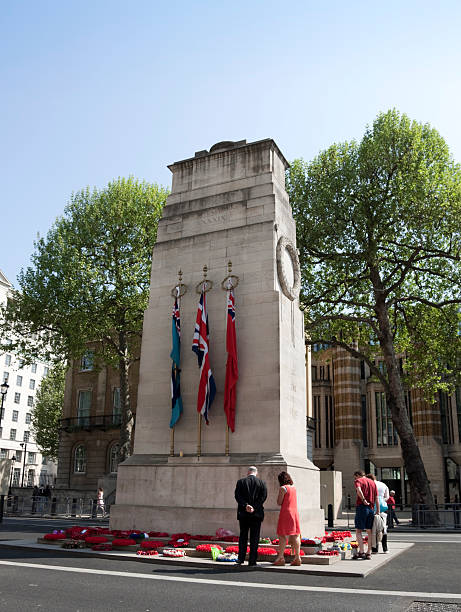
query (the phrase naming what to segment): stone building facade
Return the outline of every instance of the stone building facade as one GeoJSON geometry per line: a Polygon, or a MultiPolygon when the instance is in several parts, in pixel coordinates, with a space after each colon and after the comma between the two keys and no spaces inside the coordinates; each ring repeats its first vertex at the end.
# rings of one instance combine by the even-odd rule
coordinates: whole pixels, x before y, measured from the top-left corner
{"type": "MultiPolygon", "coordinates": [[[[111,480],[115,481],[117,470],[117,454],[120,431],[121,416],[120,407],[120,388],[118,371],[106,366],[100,366],[95,362],[94,351],[89,349],[80,360],[75,360],[67,372],[63,413],[61,423],[58,468],[56,489],[77,491],[82,493],[95,494],[98,486],[104,485],[107,499],[113,488],[109,484],[111,480]]],[[[131,408],[136,413],[137,394],[139,371],[139,362],[135,362],[130,369],[131,408]]]]}
{"type": "MultiPolygon", "coordinates": [[[[327,348],[315,345],[311,357],[312,402],[311,415],[315,423],[313,456],[314,462],[320,469],[341,471],[343,475],[343,491],[345,499],[349,494],[354,504],[353,472],[358,468],[373,472],[392,489],[396,490],[396,498],[399,503],[409,503],[409,488],[401,454],[400,443],[387,408],[383,388],[376,377],[372,377],[367,365],[340,348],[327,348]]],[[[461,395],[459,387],[454,394],[439,393],[435,404],[430,404],[424,399],[419,389],[406,390],[406,405],[428,475],[433,493],[440,503],[454,501],[460,498],[461,430],[461,395]]],[[[384,362],[377,359],[378,368],[385,368],[384,362]]]]}
{"type": "MultiPolygon", "coordinates": [[[[0,368],[1,382],[9,385],[3,401],[2,416],[0,420],[0,459],[12,459],[12,464],[10,478],[10,486],[20,488],[54,486],[56,477],[56,463],[43,455],[36,443],[32,426],[32,413],[35,403],[37,390],[39,389],[42,379],[48,372],[48,363],[38,362],[26,365],[17,355],[3,352],[0,356],[0,368]]],[[[0,303],[4,304],[11,294],[13,285],[0,270],[0,303]]]]}

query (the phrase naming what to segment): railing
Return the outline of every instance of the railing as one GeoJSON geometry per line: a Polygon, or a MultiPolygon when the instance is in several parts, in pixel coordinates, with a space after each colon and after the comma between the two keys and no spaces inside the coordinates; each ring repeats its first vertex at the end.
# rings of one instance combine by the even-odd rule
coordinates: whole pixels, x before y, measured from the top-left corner
{"type": "Polygon", "coordinates": [[[423,504],[415,504],[412,509],[412,525],[420,528],[435,527],[446,529],[461,529],[461,503],[447,503],[443,504],[435,504],[431,505],[423,504]]]}
{"type": "MultiPolygon", "coordinates": [[[[36,497],[11,495],[7,497],[5,507],[5,515],[10,516],[32,515],[35,516],[60,516],[68,518],[72,517],[81,518],[97,518],[102,516],[102,512],[97,506],[97,500],[88,498],[62,497],[50,497],[38,496],[36,497]]],[[[105,509],[106,517],[110,507],[106,504],[105,509]]]]}
{"type": "MultiPolygon", "coordinates": [[[[431,528],[448,529],[461,529],[461,503],[446,503],[433,505],[417,504],[412,505],[396,504],[396,510],[399,521],[403,518],[403,523],[405,527],[411,527],[419,529],[431,528]]],[[[342,501],[342,511],[344,516],[347,520],[348,527],[354,525],[355,503],[355,496],[345,495],[342,501]]],[[[388,528],[392,529],[392,523],[388,517],[388,528]]]]}
{"type": "Polygon", "coordinates": [[[70,432],[84,430],[89,431],[95,429],[101,429],[103,430],[121,427],[121,415],[98,415],[96,416],[85,416],[61,419],[61,423],[60,426],[63,431],[70,432]]]}

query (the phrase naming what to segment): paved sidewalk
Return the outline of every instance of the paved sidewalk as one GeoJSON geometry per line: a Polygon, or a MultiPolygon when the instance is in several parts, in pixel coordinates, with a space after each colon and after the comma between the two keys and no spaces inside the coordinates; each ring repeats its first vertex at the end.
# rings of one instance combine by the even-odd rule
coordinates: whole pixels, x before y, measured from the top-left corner
{"type": "MultiPolygon", "coordinates": [[[[314,575],[362,578],[368,576],[412,547],[414,543],[394,542],[387,554],[381,553],[372,556],[371,560],[341,560],[329,566],[310,565],[304,564],[298,567],[285,566],[275,567],[269,562],[259,562],[256,571],[307,574],[314,575]]],[[[125,553],[118,551],[94,551],[90,549],[64,549],[56,545],[40,544],[32,540],[9,540],[0,542],[0,547],[36,550],[57,551],[72,555],[111,559],[136,561],[144,563],[178,565],[191,567],[212,568],[227,565],[234,568],[236,572],[255,571],[246,565],[238,568],[235,564],[214,562],[210,559],[193,557],[175,558],[169,558],[161,556],[138,556],[132,552],[125,553]]]]}

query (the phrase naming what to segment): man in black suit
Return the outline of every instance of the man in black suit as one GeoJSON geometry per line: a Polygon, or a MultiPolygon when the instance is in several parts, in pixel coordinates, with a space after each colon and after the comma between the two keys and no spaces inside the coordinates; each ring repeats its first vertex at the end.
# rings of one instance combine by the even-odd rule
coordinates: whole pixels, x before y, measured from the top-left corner
{"type": "Polygon", "coordinates": [[[259,542],[261,525],[264,518],[264,510],[263,505],[267,497],[267,491],[266,484],[257,477],[257,468],[253,466],[249,466],[247,477],[237,481],[235,492],[235,498],[238,504],[237,517],[240,525],[239,552],[237,564],[242,565],[245,559],[248,540],[248,531],[250,534],[250,541],[249,566],[257,566],[257,550],[259,542]]]}

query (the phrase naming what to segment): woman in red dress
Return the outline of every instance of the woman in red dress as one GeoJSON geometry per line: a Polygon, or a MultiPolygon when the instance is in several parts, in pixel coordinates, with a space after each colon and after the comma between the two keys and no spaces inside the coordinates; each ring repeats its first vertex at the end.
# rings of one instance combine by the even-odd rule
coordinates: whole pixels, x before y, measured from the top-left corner
{"type": "Polygon", "coordinates": [[[277,528],[277,535],[279,539],[279,550],[278,555],[273,565],[280,566],[285,565],[284,552],[288,540],[294,549],[294,558],[291,564],[293,566],[301,566],[300,549],[300,525],[297,504],[297,494],[290,475],[286,472],[281,472],[278,476],[280,487],[277,500],[277,504],[281,506],[277,528]]]}

